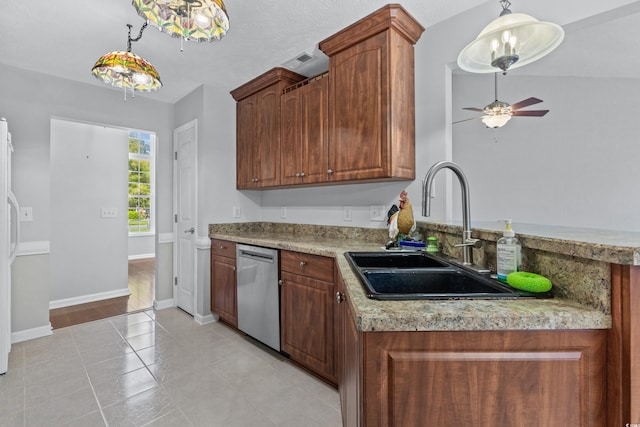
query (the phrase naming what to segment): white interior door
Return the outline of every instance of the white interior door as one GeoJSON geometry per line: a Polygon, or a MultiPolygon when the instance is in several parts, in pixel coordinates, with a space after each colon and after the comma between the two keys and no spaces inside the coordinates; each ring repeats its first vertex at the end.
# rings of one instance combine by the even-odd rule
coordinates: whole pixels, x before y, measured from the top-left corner
{"type": "Polygon", "coordinates": [[[196,250],[195,243],[197,220],[197,129],[197,120],[194,120],[174,130],[175,160],[175,205],[176,219],[175,223],[176,237],[175,265],[176,271],[174,285],[174,299],[178,307],[193,315],[195,310],[196,286],[196,250]]]}

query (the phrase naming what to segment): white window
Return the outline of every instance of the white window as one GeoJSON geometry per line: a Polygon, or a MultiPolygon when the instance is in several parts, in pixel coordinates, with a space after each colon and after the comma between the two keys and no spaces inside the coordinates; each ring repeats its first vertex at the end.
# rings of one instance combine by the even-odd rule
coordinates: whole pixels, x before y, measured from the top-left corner
{"type": "Polygon", "coordinates": [[[155,204],[155,134],[139,131],[129,131],[129,148],[128,189],[129,193],[128,202],[128,225],[129,235],[136,234],[153,234],[155,230],[153,213],[155,204]]]}

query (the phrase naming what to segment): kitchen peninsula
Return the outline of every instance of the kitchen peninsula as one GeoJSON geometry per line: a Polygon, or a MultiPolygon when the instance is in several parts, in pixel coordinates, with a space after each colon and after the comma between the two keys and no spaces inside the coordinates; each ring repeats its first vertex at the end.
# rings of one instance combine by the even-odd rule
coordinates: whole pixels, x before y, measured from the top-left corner
{"type": "MultiPolygon", "coordinates": [[[[638,322],[630,307],[640,305],[638,292],[640,240],[621,233],[605,235],[602,231],[517,225],[523,248],[523,268],[546,275],[553,280],[556,298],[550,300],[402,301],[375,301],[367,298],[360,283],[343,256],[345,251],[377,251],[386,240],[386,230],[266,223],[210,224],[209,231],[212,239],[263,246],[335,259],[337,278],[333,295],[335,318],[333,336],[335,369],[341,396],[345,425],[456,425],[462,423],[478,425],[623,425],[627,422],[638,422],[638,373],[631,369],[639,364],[638,322]]],[[[425,222],[417,224],[424,235],[437,235],[446,253],[456,256],[454,245],[460,238],[460,226],[425,222]]],[[[477,263],[491,268],[500,226],[474,227],[474,236],[483,240],[483,247],[475,252],[477,263]]]]}

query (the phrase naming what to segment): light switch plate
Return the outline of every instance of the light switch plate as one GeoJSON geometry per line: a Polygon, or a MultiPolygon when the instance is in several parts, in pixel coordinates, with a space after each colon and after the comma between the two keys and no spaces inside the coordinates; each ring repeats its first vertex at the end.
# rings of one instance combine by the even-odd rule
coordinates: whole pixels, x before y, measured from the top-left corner
{"type": "Polygon", "coordinates": [[[241,216],[241,208],[238,206],[233,206],[233,217],[236,218],[240,218],[241,216]]]}
{"type": "Polygon", "coordinates": [[[352,207],[350,206],[344,206],[343,209],[343,220],[348,222],[352,221],[352,207]]]}
{"type": "Polygon", "coordinates": [[[105,207],[101,208],[101,217],[104,218],[114,218],[118,216],[118,209],[114,207],[105,207]]]}

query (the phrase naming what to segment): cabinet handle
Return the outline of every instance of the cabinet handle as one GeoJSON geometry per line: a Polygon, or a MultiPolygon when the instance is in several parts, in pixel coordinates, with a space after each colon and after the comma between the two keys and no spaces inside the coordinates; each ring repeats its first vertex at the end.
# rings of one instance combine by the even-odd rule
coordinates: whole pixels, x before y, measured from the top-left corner
{"type": "Polygon", "coordinates": [[[306,262],[302,261],[300,263],[300,267],[304,267],[306,264],[306,262]]]}
{"type": "Polygon", "coordinates": [[[332,169],[328,169],[327,172],[327,174],[331,175],[332,173],[333,175],[333,170],[332,169]]]}
{"type": "Polygon", "coordinates": [[[340,292],[336,292],[336,300],[338,304],[341,304],[345,299],[344,294],[340,292]]]}

